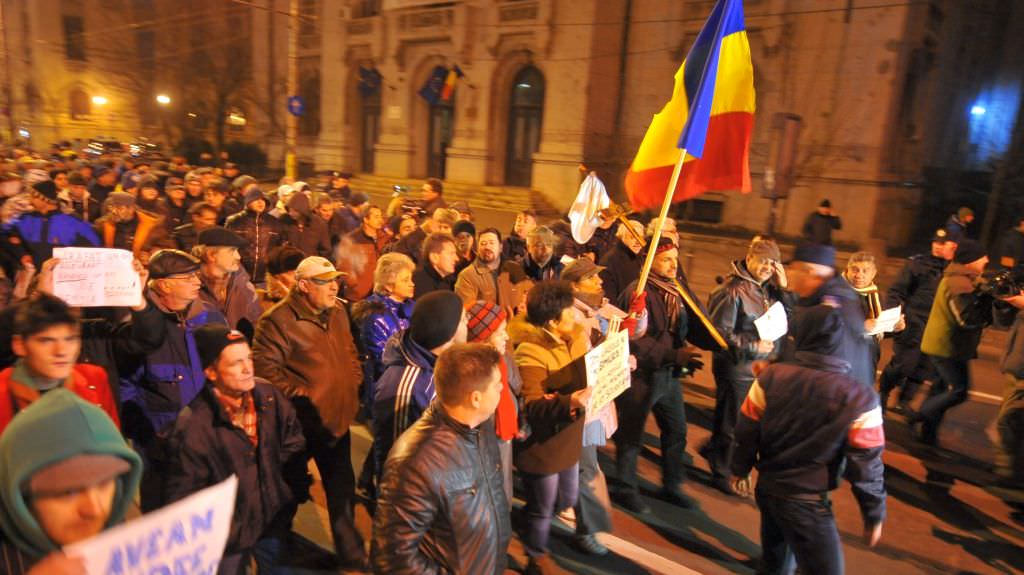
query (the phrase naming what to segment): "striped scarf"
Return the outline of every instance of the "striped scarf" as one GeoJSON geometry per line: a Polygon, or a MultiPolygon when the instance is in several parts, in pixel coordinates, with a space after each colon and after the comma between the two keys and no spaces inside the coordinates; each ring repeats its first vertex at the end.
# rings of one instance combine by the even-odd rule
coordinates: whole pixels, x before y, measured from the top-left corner
{"type": "Polygon", "coordinates": [[[656,288],[661,294],[665,304],[667,312],[669,329],[674,330],[677,324],[683,305],[682,297],[679,292],[680,287],[675,280],[667,281],[651,273],[648,278],[648,283],[656,288]]]}

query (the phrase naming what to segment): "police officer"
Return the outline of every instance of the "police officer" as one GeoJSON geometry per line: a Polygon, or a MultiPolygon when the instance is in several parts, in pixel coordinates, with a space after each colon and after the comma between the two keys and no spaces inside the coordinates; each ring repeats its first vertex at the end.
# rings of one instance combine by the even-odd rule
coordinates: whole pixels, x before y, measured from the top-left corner
{"type": "Polygon", "coordinates": [[[946,230],[939,228],[933,235],[930,253],[912,256],[886,294],[885,309],[901,305],[906,325],[905,329],[895,334],[893,342],[893,356],[882,372],[879,382],[880,403],[884,412],[891,392],[898,387],[900,391],[898,399],[899,408],[902,412],[913,398],[923,381],[934,377],[932,365],[920,351],[921,340],[936,291],[945,269],[952,259],[957,246],[946,230]]]}

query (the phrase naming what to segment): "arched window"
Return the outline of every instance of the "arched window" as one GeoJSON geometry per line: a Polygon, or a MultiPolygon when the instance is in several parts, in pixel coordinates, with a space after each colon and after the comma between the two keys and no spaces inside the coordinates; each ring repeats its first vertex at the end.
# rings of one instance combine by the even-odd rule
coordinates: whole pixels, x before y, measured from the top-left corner
{"type": "Polygon", "coordinates": [[[72,119],[87,119],[91,112],[91,107],[90,98],[86,92],[79,88],[74,88],[70,94],[70,114],[72,119]]]}
{"type": "Polygon", "coordinates": [[[302,114],[299,118],[299,133],[303,136],[317,136],[320,132],[320,76],[318,71],[309,71],[303,78],[300,84],[300,93],[304,102],[304,110],[302,114]]]}
{"type": "Polygon", "coordinates": [[[531,186],[533,156],[539,148],[543,111],[545,83],[542,73],[534,66],[529,66],[517,72],[511,88],[506,159],[505,184],[526,187],[531,186]]]}

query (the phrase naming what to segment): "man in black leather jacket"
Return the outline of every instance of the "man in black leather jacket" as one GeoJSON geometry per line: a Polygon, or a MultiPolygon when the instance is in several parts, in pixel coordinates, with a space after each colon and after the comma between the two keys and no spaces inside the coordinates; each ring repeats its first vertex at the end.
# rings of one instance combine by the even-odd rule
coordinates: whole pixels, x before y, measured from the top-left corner
{"type": "Polygon", "coordinates": [[[758,360],[770,360],[781,346],[779,341],[762,340],[754,321],[765,314],[775,302],[782,302],[789,309],[792,304],[792,296],[785,291],[787,279],[781,264],[780,250],[775,242],[770,240],[756,240],[749,246],[746,258],[733,262],[731,272],[720,286],[710,295],[708,305],[710,320],[728,344],[728,349],[714,353],[712,366],[716,388],[712,437],[698,452],[709,462],[714,486],[728,494],[733,494],[728,481],[734,430],[740,407],[754,379],[752,364],[758,360]]]}
{"type": "Polygon", "coordinates": [[[374,522],[371,554],[374,572],[391,575],[430,573],[469,573],[482,575],[503,573],[511,529],[498,448],[492,417],[501,395],[500,354],[488,344],[455,344],[440,355],[435,370],[437,397],[414,425],[402,434],[391,450],[383,474],[374,522]]]}

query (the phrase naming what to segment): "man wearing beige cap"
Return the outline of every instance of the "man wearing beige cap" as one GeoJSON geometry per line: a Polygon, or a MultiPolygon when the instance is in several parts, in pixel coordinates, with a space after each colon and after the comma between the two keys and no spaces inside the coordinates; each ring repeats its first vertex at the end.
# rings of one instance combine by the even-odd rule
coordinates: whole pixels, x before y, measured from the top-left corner
{"type": "Polygon", "coordinates": [[[355,527],[353,519],[354,481],[351,457],[349,428],[359,408],[358,392],[362,376],[357,352],[352,338],[348,313],[337,297],[341,273],[326,258],[311,256],[301,260],[296,270],[296,284],[287,297],[266,312],[257,324],[253,347],[256,375],[269,381],[291,399],[307,442],[307,458],[313,458],[322,477],[335,547],[342,567],[362,567],[366,560],[362,539],[355,527]]]}

